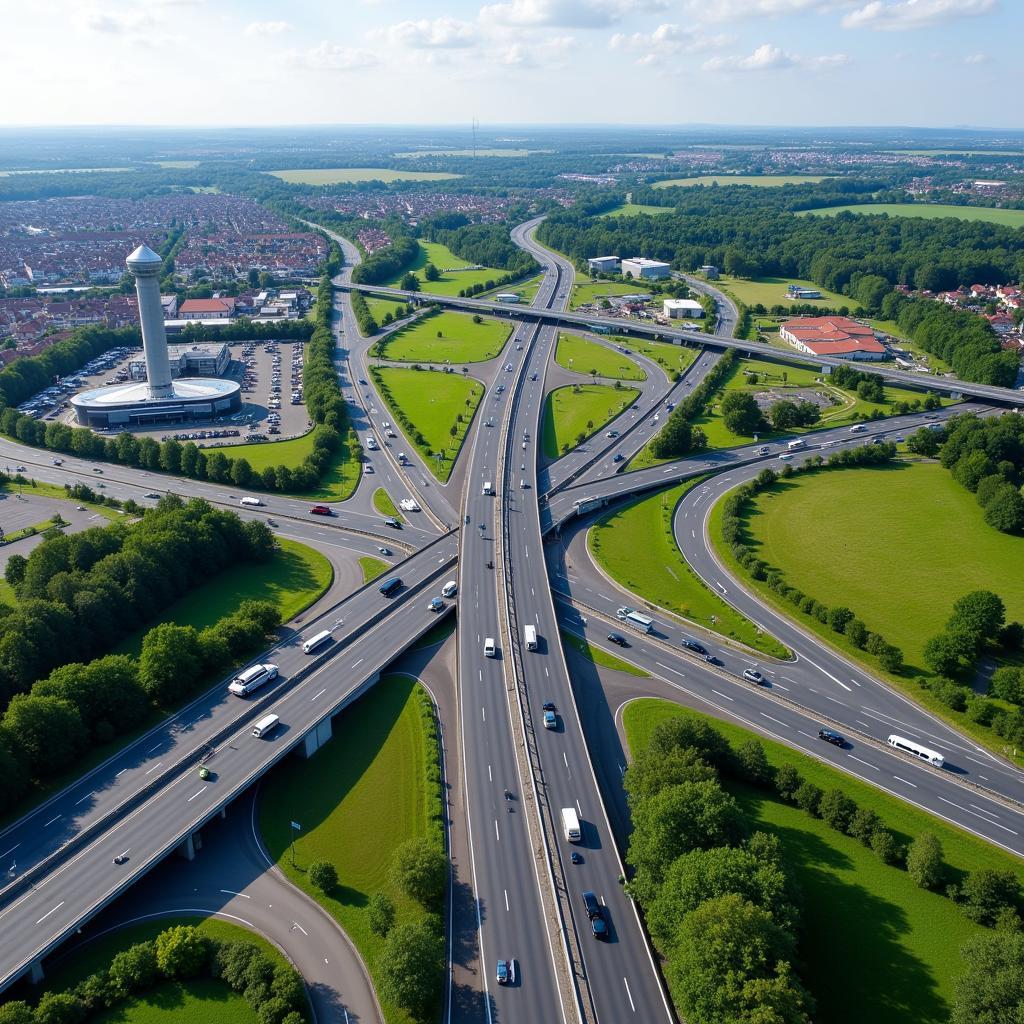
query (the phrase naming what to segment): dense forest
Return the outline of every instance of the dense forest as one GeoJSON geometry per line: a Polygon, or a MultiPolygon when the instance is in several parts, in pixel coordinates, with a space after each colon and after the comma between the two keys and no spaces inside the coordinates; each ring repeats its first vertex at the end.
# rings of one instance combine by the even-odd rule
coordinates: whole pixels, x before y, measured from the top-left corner
{"type": "Polygon", "coordinates": [[[507,224],[471,224],[464,215],[448,216],[425,222],[421,225],[421,234],[425,239],[446,245],[455,255],[480,266],[505,269],[517,277],[537,270],[536,260],[512,242],[507,224]]]}

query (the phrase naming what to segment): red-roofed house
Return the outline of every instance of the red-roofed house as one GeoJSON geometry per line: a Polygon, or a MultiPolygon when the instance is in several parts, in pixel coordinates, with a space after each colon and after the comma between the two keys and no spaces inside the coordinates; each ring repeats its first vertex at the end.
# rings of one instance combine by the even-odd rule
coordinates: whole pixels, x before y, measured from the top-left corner
{"type": "Polygon", "coordinates": [[[232,315],[234,303],[232,299],[210,298],[212,299],[188,299],[182,302],[178,310],[178,318],[184,320],[228,319],[232,315]]]}
{"type": "Polygon", "coordinates": [[[805,317],[784,322],[780,327],[780,337],[800,351],[816,356],[830,356],[854,360],[881,360],[887,358],[887,351],[872,329],[849,318],[837,316],[805,317]]]}

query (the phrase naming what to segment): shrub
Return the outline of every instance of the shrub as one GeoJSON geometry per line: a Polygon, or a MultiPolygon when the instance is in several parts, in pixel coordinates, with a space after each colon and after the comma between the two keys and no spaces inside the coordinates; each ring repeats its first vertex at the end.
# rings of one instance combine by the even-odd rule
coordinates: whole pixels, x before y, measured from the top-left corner
{"type": "Polygon", "coordinates": [[[336,887],[338,882],[337,870],[330,861],[320,860],[311,864],[308,870],[308,879],[311,884],[324,893],[328,893],[336,887]]]}
{"type": "Polygon", "coordinates": [[[791,764],[787,763],[780,766],[775,772],[775,788],[780,797],[788,802],[794,802],[796,793],[804,782],[797,769],[791,764]]]}
{"type": "Polygon", "coordinates": [[[872,850],[882,862],[888,865],[897,865],[900,859],[901,852],[898,844],[892,832],[886,828],[878,828],[871,834],[870,845],[872,850]]]}
{"type": "Polygon", "coordinates": [[[449,873],[448,862],[444,849],[428,838],[423,837],[405,841],[395,852],[392,867],[392,878],[397,888],[429,909],[439,905],[443,897],[449,873]]]}
{"type": "Polygon", "coordinates": [[[819,810],[823,794],[822,790],[812,782],[804,781],[793,795],[793,799],[798,807],[815,817],[819,817],[819,810]]]}
{"type": "Polygon", "coordinates": [[[758,740],[752,738],[739,744],[735,750],[737,769],[741,777],[757,785],[766,785],[770,783],[772,778],[772,769],[769,763],[762,743],[758,740]]]}
{"type": "Polygon", "coordinates": [[[209,942],[196,928],[188,926],[177,926],[161,932],[156,941],[156,960],[160,971],[170,979],[196,977],[206,964],[209,951],[209,942]]]}
{"type": "Polygon", "coordinates": [[[393,901],[383,892],[374,892],[368,902],[368,917],[371,930],[379,936],[384,937],[390,932],[395,922],[395,909],[393,901]]]}
{"type": "Polygon", "coordinates": [[[818,811],[822,819],[833,829],[840,832],[847,832],[858,809],[855,801],[838,788],[832,788],[823,794],[819,802],[818,811]]]}
{"type": "Polygon", "coordinates": [[[941,844],[936,836],[930,833],[922,833],[913,840],[907,852],[906,865],[908,873],[919,887],[934,890],[940,886],[944,873],[941,844]]]}
{"type": "Polygon", "coordinates": [[[855,812],[847,827],[848,834],[857,839],[865,846],[870,846],[874,835],[881,827],[881,820],[875,811],[869,808],[859,807],[855,812]]]}
{"type": "Polygon", "coordinates": [[[1020,884],[1013,870],[1000,871],[992,869],[982,868],[969,873],[960,887],[959,901],[964,912],[970,919],[982,925],[994,926],[1002,911],[1008,908],[1017,913],[1020,897],[1020,884]]]}

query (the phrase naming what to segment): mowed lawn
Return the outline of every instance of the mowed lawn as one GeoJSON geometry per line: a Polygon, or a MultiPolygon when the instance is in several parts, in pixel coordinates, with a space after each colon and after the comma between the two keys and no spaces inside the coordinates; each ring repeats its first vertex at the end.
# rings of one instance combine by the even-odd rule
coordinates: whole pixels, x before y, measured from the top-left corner
{"type": "MultiPolygon", "coordinates": [[[[201,629],[234,612],[244,600],[254,599],[270,601],[279,609],[283,622],[288,622],[324,594],[333,580],[333,568],[327,558],[313,548],[296,541],[278,537],[280,548],[268,563],[243,563],[215,575],[206,583],[167,608],[162,615],[162,620],[201,629]]],[[[139,655],[143,635],[150,626],[127,637],[114,652],[139,655]]]]}
{"type": "Polygon", "coordinates": [[[784,571],[789,583],[826,604],[847,604],[868,626],[902,649],[909,665],[921,665],[925,641],[942,630],[955,600],[974,589],[995,591],[1006,604],[1007,621],[1024,621],[1024,539],[989,528],[972,494],[963,488],[938,463],[917,463],[894,469],[851,469],[804,476],[757,497],[757,513],[747,521],[760,558],[784,571]]]}
{"type": "Polygon", "coordinates": [[[822,288],[810,281],[797,278],[775,277],[743,278],[722,274],[714,284],[731,294],[748,306],[753,306],[759,303],[770,309],[777,304],[790,309],[796,306],[820,306],[824,310],[846,306],[855,316],[861,308],[851,297],[822,288]],[[786,296],[787,288],[790,284],[818,290],[822,296],[818,299],[791,299],[786,296]]]}
{"type": "Polygon", "coordinates": [[[246,1003],[241,994],[232,991],[225,982],[205,978],[193,980],[187,983],[167,982],[150,990],[145,994],[104,1012],[97,1013],[89,1017],[90,1024],[193,1024],[198,1021],[220,1024],[258,1024],[259,1019],[255,1011],[246,1003]]]}
{"type": "MultiPolygon", "coordinates": [[[[755,827],[777,834],[803,893],[803,928],[799,948],[801,976],[819,1002],[815,1020],[825,1024],[928,1024],[948,1020],[954,980],[965,968],[959,951],[966,940],[985,930],[971,923],[947,897],[918,888],[903,870],[885,865],[859,842],[760,790],[730,782],[725,787],[735,794],[755,827]]],[[[925,830],[934,833],[942,843],[944,859],[955,877],[982,867],[1023,873],[1020,860],[930,815],[782,744],[759,737],[773,766],[792,763],[804,778],[824,789],[840,787],[860,805],[874,809],[903,845],[925,830]]],[[[642,749],[656,723],[673,717],[706,717],[661,699],[640,699],[625,708],[622,719],[631,751],[642,749]]],[[[711,724],[734,745],[756,735],[739,726],[715,720],[711,724]]]]}
{"type": "Polygon", "coordinates": [[[390,564],[380,559],[373,556],[362,556],[358,559],[363,575],[364,581],[364,585],[380,576],[390,568],[390,564]]]}
{"type": "Polygon", "coordinates": [[[419,256],[390,282],[389,286],[397,287],[405,273],[411,270],[419,280],[422,292],[450,296],[456,295],[462,290],[472,285],[495,281],[508,272],[497,268],[465,269],[474,265],[458,256],[447,247],[439,243],[425,241],[421,239],[419,243],[419,256]],[[426,281],[423,270],[427,263],[432,263],[442,274],[437,281],[426,281]]]}
{"type": "Polygon", "coordinates": [[[1024,210],[922,203],[872,203],[820,208],[802,211],[802,215],[834,216],[841,212],[868,215],[886,214],[892,217],[906,217],[932,219],[953,217],[966,220],[987,222],[1017,228],[1024,226],[1024,210]]]}
{"type": "Polygon", "coordinates": [[[621,380],[641,381],[646,379],[646,374],[642,368],[626,356],[591,340],[574,335],[559,334],[555,357],[557,364],[574,372],[593,376],[592,371],[596,369],[598,378],[621,380]]]}
{"type": "Polygon", "coordinates": [[[826,180],[826,176],[802,175],[705,175],[694,177],[680,178],[656,182],[652,187],[658,189],[680,186],[685,187],[700,185],[717,185],[721,186],[736,185],[761,186],[765,187],[814,183],[826,180]]]}
{"type": "Polygon", "coordinates": [[[387,336],[380,344],[383,358],[396,361],[460,364],[490,360],[499,354],[509,338],[513,328],[511,323],[491,318],[481,318],[481,323],[475,323],[471,315],[452,312],[443,312],[419,319],[387,336]]]}
{"type": "Polygon", "coordinates": [[[674,511],[682,497],[701,481],[691,480],[655,494],[641,498],[602,517],[587,535],[588,550],[601,569],[619,584],[645,602],[674,613],[721,635],[773,656],[784,657],[789,653],[776,639],[758,630],[752,623],[705,586],[685,561],[672,531],[674,511]]]}
{"type": "Polygon", "coordinates": [[[635,294],[647,294],[643,280],[632,283],[621,283],[612,281],[596,280],[584,274],[577,274],[570,298],[569,310],[574,310],[580,306],[598,302],[602,297],[635,294]]]}
{"type": "Polygon", "coordinates": [[[385,314],[390,313],[394,319],[399,308],[405,309],[406,304],[395,300],[375,297],[368,295],[363,295],[372,316],[380,324],[385,314]]]}
{"type": "Polygon", "coordinates": [[[646,356],[660,366],[668,378],[672,379],[677,372],[681,373],[695,361],[698,351],[687,346],[651,340],[645,338],[616,336],[611,339],[614,343],[630,349],[646,356]]]}
{"type": "Polygon", "coordinates": [[[398,180],[435,181],[459,178],[462,175],[451,173],[388,169],[389,168],[315,168],[311,169],[293,169],[268,172],[275,177],[292,184],[327,185],[372,181],[392,182],[398,180]]]}
{"type": "Polygon", "coordinates": [[[412,425],[411,434],[396,414],[395,419],[410,443],[417,448],[436,477],[443,482],[447,480],[484,392],[483,385],[475,379],[464,378],[461,374],[393,367],[382,367],[371,370],[382,396],[392,412],[400,408],[412,425]],[[419,431],[425,441],[421,444],[415,440],[415,431],[419,431]],[[444,458],[439,462],[433,455],[442,451],[444,458]],[[463,421],[460,425],[455,418],[461,414],[463,421]],[[453,437],[450,431],[453,425],[457,430],[453,437]]]}
{"type": "MultiPolygon", "coordinates": [[[[373,978],[377,974],[384,941],[370,930],[366,906],[370,895],[381,890],[395,902],[398,923],[418,918],[422,910],[391,883],[389,873],[395,849],[405,840],[427,835],[426,786],[426,740],[421,722],[416,682],[407,676],[385,675],[373,689],[334,720],[334,737],[312,760],[286,759],[265,780],[260,797],[259,826],[268,851],[288,878],[332,913],[362,955],[373,978]],[[340,881],[335,892],[325,896],[310,885],[305,874],[310,864],[324,858],[336,867],[340,881]],[[290,858],[291,820],[303,827],[295,839],[295,866],[290,858]]],[[[385,1017],[390,1024],[412,1020],[404,1011],[384,1003],[385,1017]]]]}
{"type": "Polygon", "coordinates": [[[674,206],[656,206],[626,202],[602,214],[603,217],[628,217],[640,215],[657,215],[674,212],[674,206]]]}
{"type": "Polygon", "coordinates": [[[546,395],[542,427],[542,442],[544,455],[551,460],[579,445],[581,433],[584,440],[598,431],[630,405],[640,394],[638,389],[627,387],[616,389],[606,385],[584,384],[558,388],[546,395]]]}

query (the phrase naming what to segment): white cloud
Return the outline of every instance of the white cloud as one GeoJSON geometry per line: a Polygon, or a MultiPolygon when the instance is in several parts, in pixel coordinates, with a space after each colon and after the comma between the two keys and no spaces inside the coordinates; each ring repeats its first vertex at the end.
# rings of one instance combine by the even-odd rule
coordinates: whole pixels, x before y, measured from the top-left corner
{"type": "Polygon", "coordinates": [[[454,49],[467,47],[473,45],[476,39],[476,29],[471,23],[445,16],[434,19],[407,20],[390,26],[373,34],[381,36],[393,45],[400,45],[415,49],[454,49]]]}
{"type": "Polygon", "coordinates": [[[652,65],[679,55],[693,53],[723,45],[730,40],[726,35],[706,36],[693,29],[675,24],[661,24],[653,32],[617,33],[611,37],[608,46],[612,49],[639,53],[637,62],[645,65],[652,65]]]}
{"type": "Polygon", "coordinates": [[[484,6],[480,11],[480,21],[510,26],[531,27],[596,28],[609,26],[618,22],[628,15],[658,12],[670,6],[668,0],[506,0],[502,2],[484,6]]]}
{"type": "Polygon", "coordinates": [[[710,58],[702,66],[702,70],[714,72],[752,72],[778,70],[797,68],[810,71],[819,71],[842,66],[849,63],[849,57],[844,54],[825,55],[814,57],[807,57],[789,53],[776,46],[769,44],[763,44],[747,56],[737,55],[710,58]]]}
{"type": "Polygon", "coordinates": [[[873,0],[864,6],[846,15],[842,22],[844,28],[867,28],[875,30],[891,31],[906,30],[929,27],[962,17],[978,16],[990,13],[996,9],[996,0],[895,0],[891,2],[873,0]]]}
{"type": "Polygon", "coordinates": [[[249,23],[244,30],[246,35],[253,36],[274,36],[279,35],[291,29],[292,26],[287,21],[262,21],[249,23]]]}
{"type": "Polygon", "coordinates": [[[828,12],[852,6],[853,0],[683,0],[682,8],[685,13],[696,19],[704,21],[723,21],[759,17],[780,17],[799,14],[828,12]]]}
{"type": "Polygon", "coordinates": [[[526,44],[518,42],[512,44],[497,54],[497,61],[505,67],[513,69],[527,69],[541,67],[548,69],[556,69],[564,67],[564,57],[572,49],[576,41],[572,36],[559,36],[540,40],[526,44]]]}
{"type": "Polygon", "coordinates": [[[970,65],[977,65],[987,63],[991,60],[990,55],[983,53],[974,53],[964,57],[964,63],[970,65]]]}
{"type": "Polygon", "coordinates": [[[349,71],[370,67],[380,63],[376,55],[364,50],[345,47],[325,40],[316,46],[302,51],[294,50],[286,51],[283,55],[284,62],[293,67],[317,71],[349,71]]]}

